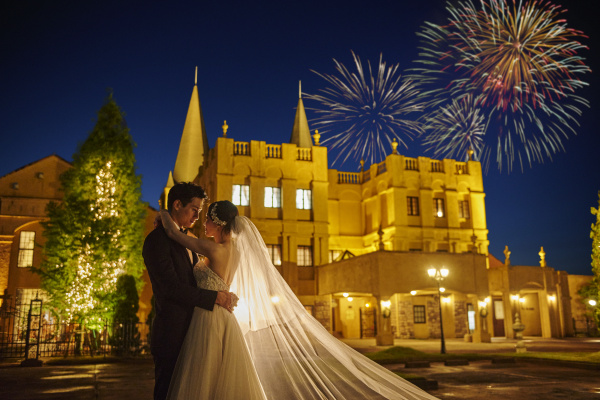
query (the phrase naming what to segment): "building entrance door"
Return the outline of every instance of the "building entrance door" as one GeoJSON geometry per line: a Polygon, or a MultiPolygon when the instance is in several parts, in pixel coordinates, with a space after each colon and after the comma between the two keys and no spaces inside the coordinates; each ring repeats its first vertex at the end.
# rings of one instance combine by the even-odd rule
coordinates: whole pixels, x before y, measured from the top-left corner
{"type": "Polygon", "coordinates": [[[493,314],[493,326],[494,332],[493,336],[497,337],[499,336],[501,337],[506,336],[504,324],[505,320],[504,309],[504,305],[501,298],[493,298],[492,304],[493,314]]]}
{"type": "Polygon", "coordinates": [[[375,337],[377,333],[377,328],[376,324],[375,311],[373,307],[365,308],[360,307],[360,318],[361,324],[360,337],[362,338],[375,337]]]}

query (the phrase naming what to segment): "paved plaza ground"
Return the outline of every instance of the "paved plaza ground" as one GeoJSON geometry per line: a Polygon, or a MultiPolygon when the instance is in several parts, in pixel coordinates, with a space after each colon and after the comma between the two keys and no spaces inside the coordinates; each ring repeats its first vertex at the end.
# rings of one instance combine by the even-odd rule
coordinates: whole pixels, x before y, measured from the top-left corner
{"type": "MultiPolygon", "coordinates": [[[[600,399],[600,370],[559,364],[540,363],[528,363],[494,364],[488,360],[472,362],[465,366],[448,367],[441,363],[432,363],[430,368],[407,369],[403,364],[386,366],[391,369],[422,376],[438,381],[438,389],[429,392],[442,400],[459,399],[491,399],[527,400],[532,399],[600,399]]],[[[106,359],[99,357],[96,364],[76,365],[60,365],[47,365],[40,367],[23,367],[8,363],[0,365],[0,399],[20,400],[31,399],[86,399],[116,400],[151,399],[153,386],[153,365],[151,359],[131,359],[108,363],[106,359]]],[[[530,351],[600,351],[600,339],[547,340],[529,339],[526,343],[530,351]]],[[[452,339],[446,342],[448,353],[493,353],[514,351],[514,342],[509,340],[497,340],[490,344],[474,344],[452,339]]],[[[439,340],[397,340],[395,345],[411,347],[424,352],[439,352],[439,340]]],[[[362,352],[383,349],[376,346],[373,339],[345,341],[362,352]]]]}

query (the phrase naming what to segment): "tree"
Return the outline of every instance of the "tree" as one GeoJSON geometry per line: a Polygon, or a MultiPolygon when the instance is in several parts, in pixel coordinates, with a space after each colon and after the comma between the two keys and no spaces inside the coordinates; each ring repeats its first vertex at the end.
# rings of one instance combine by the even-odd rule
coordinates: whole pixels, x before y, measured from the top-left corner
{"type": "Polygon", "coordinates": [[[45,260],[36,272],[40,274],[42,287],[51,295],[51,302],[67,320],[80,322],[91,329],[97,329],[109,320],[113,315],[118,296],[114,296],[118,277],[123,274],[132,275],[136,280],[137,289],[141,289],[142,283],[140,279],[143,269],[141,253],[146,206],[141,200],[141,178],[135,171],[134,143],[124,119],[124,115],[110,93],[99,111],[95,127],[73,156],[73,167],[60,176],[64,195],[62,203],[50,203],[47,208],[48,221],[44,223],[46,241],[45,248],[45,260]]]}
{"type": "Polygon", "coordinates": [[[591,213],[597,218],[591,226],[590,238],[592,239],[592,246],[591,263],[593,275],[594,275],[592,280],[589,284],[584,286],[579,290],[579,294],[586,304],[588,300],[594,300],[598,303],[591,310],[597,326],[600,328],[600,299],[599,295],[600,291],[600,190],[598,193],[598,208],[591,207],[591,213]]]}
{"type": "Polygon", "coordinates": [[[139,321],[137,314],[139,307],[139,298],[136,287],[135,277],[125,274],[119,276],[114,294],[115,298],[115,309],[113,325],[110,341],[116,354],[121,355],[139,351],[140,347],[140,334],[137,326],[139,321]]]}

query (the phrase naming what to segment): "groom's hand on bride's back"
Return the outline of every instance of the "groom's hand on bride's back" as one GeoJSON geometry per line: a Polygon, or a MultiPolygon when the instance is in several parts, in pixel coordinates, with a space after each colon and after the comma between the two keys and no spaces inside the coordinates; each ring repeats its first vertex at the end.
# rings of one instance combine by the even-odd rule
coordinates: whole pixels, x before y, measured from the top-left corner
{"type": "Polygon", "coordinates": [[[219,291],[217,295],[217,300],[216,298],[215,304],[220,306],[226,309],[227,311],[232,312],[233,310],[233,301],[232,297],[233,293],[224,291],[219,291]]]}

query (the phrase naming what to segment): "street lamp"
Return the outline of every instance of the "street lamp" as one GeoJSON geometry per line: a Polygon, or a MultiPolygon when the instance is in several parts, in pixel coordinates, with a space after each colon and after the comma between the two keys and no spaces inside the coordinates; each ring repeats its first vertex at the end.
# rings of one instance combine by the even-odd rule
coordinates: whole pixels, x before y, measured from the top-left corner
{"type": "Polygon", "coordinates": [[[444,268],[440,269],[432,268],[427,271],[430,278],[435,279],[437,283],[438,292],[440,321],[441,343],[441,354],[445,354],[446,352],[444,334],[443,330],[443,326],[442,305],[441,307],[442,300],[441,295],[442,291],[440,287],[440,283],[448,276],[449,270],[444,268]]]}

